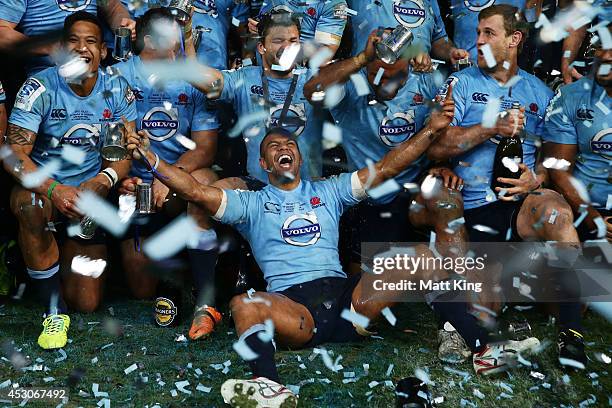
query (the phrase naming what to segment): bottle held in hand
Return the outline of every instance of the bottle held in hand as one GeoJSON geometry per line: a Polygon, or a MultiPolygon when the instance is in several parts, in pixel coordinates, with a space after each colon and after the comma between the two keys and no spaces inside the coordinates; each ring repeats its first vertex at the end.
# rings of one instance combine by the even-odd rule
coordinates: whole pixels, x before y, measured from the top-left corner
{"type": "MultiPolygon", "coordinates": [[[[521,132],[517,132],[513,137],[504,137],[500,140],[496,150],[493,166],[493,177],[491,183],[492,190],[497,193],[496,186],[505,189],[513,187],[506,183],[499,182],[498,177],[518,179],[521,174],[518,165],[523,162],[523,155],[522,142],[520,136],[521,132]]],[[[511,109],[518,111],[520,107],[519,103],[514,102],[511,109]]]]}

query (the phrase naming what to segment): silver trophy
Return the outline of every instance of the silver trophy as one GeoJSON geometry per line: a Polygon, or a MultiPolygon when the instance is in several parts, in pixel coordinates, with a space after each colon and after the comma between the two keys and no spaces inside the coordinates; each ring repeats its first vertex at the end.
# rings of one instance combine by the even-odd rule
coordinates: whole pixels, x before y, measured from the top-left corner
{"type": "Polygon", "coordinates": [[[401,56],[404,50],[413,40],[413,33],[402,25],[398,25],[393,31],[376,44],[376,54],[379,59],[388,64],[394,64],[401,56]]]}
{"type": "Polygon", "coordinates": [[[93,238],[98,225],[92,218],[88,216],[84,216],[79,223],[79,232],[75,235],[82,239],[88,240],[93,238]]]}
{"type": "Polygon", "coordinates": [[[193,0],[172,0],[169,5],[170,12],[174,15],[176,19],[179,24],[184,25],[190,20],[193,7],[193,0]]]}
{"type": "Polygon", "coordinates": [[[469,57],[458,60],[454,65],[454,69],[456,72],[468,67],[472,66],[472,64],[469,59],[469,57]]]}
{"type": "Polygon", "coordinates": [[[113,162],[119,161],[125,159],[127,155],[127,150],[124,144],[125,138],[125,126],[121,123],[108,123],[103,130],[103,143],[101,153],[103,158],[108,161],[113,162]]]}
{"type": "Polygon", "coordinates": [[[114,30],[114,41],[113,58],[120,61],[125,61],[129,59],[132,54],[131,37],[131,30],[125,27],[121,27],[114,30]]]}
{"type": "Polygon", "coordinates": [[[136,213],[140,215],[150,214],[155,212],[153,204],[152,186],[148,183],[141,183],[136,186],[136,213]]]}

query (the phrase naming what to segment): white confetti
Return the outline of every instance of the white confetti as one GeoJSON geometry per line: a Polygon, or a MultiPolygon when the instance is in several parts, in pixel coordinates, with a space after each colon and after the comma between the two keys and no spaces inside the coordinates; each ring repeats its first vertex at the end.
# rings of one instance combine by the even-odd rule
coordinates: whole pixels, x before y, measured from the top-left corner
{"type": "Polygon", "coordinates": [[[572,176],[569,176],[569,180],[572,185],[579,195],[582,200],[586,203],[591,203],[590,198],[587,190],[583,183],[579,180],[572,176]]]}
{"type": "Polygon", "coordinates": [[[519,170],[518,164],[515,161],[515,160],[509,157],[503,157],[502,159],[502,163],[504,167],[505,167],[509,170],[514,173],[518,172],[519,170]]]}
{"type": "Polygon", "coordinates": [[[56,159],[52,159],[40,166],[35,171],[25,174],[21,180],[22,185],[27,189],[30,189],[41,186],[48,178],[52,177],[53,174],[60,170],[61,166],[61,161],[56,159]]]}
{"type": "Polygon", "coordinates": [[[299,43],[295,43],[285,48],[279,60],[280,69],[275,69],[278,71],[282,71],[282,72],[291,70],[294,64],[295,60],[297,56],[300,51],[301,47],[299,43]]]}
{"type": "Polygon", "coordinates": [[[488,67],[491,68],[495,67],[497,64],[496,60],[492,52],[491,48],[489,44],[484,44],[480,49],[481,52],[482,50],[483,56],[488,67]]]}
{"type": "Polygon", "coordinates": [[[385,307],[381,312],[381,313],[387,320],[392,326],[395,326],[397,321],[397,319],[389,307],[385,307]]]}
{"type": "Polygon", "coordinates": [[[190,395],[192,392],[184,387],[190,386],[189,385],[189,381],[185,380],[183,381],[175,382],[175,386],[177,390],[183,393],[190,395]]]}
{"type": "Polygon", "coordinates": [[[327,47],[321,47],[309,60],[309,67],[313,73],[316,73],[321,65],[330,59],[335,54],[327,47]]]}
{"type": "Polygon", "coordinates": [[[246,128],[255,123],[268,119],[269,112],[263,109],[240,116],[236,124],[228,133],[228,137],[236,137],[240,135],[246,128]]]}
{"type": "Polygon", "coordinates": [[[384,68],[380,67],[377,72],[375,77],[373,81],[373,85],[377,86],[379,85],[383,75],[384,75],[384,68]]]}
{"type": "Polygon", "coordinates": [[[239,339],[239,340],[233,343],[233,348],[236,353],[239,354],[242,359],[246,361],[251,361],[256,359],[260,356],[252,350],[246,343],[243,339],[239,339]]]}
{"type": "Polygon", "coordinates": [[[483,110],[483,115],[481,123],[483,127],[488,128],[492,128],[497,124],[498,115],[501,105],[501,99],[494,97],[489,97],[487,104],[484,111],[483,110]]]}
{"type": "Polygon", "coordinates": [[[366,329],[369,324],[370,320],[369,318],[358,313],[345,308],[342,312],[340,317],[360,327],[366,329]]]}
{"type": "Polygon", "coordinates": [[[486,233],[494,235],[499,233],[495,230],[490,227],[481,224],[477,224],[473,226],[473,229],[486,233]]]}
{"type": "Polygon", "coordinates": [[[89,191],[84,191],[80,193],[76,204],[80,212],[90,217],[98,224],[103,227],[116,236],[122,236],[125,232],[129,224],[121,222],[116,208],[94,193],[89,191]]]}
{"type": "Polygon", "coordinates": [[[565,171],[568,170],[571,164],[570,162],[564,159],[559,159],[552,157],[548,157],[544,159],[542,164],[545,168],[565,171]]]}
{"type": "Polygon", "coordinates": [[[368,190],[367,191],[368,196],[374,199],[378,199],[378,198],[398,192],[401,188],[395,179],[392,178],[387,180],[375,187],[368,190]]]}
{"type": "Polygon", "coordinates": [[[334,124],[328,122],[324,122],[322,130],[322,137],[331,144],[334,145],[327,148],[332,148],[342,143],[342,129],[334,124]]]}
{"type": "Polygon", "coordinates": [[[232,25],[236,27],[239,27],[241,22],[240,21],[240,20],[233,16],[232,19],[232,25]]]}
{"type": "Polygon", "coordinates": [[[86,157],[86,152],[83,150],[69,144],[63,144],[62,149],[61,158],[66,161],[73,164],[77,165],[81,165],[84,161],[86,157]]]}
{"type": "Polygon", "coordinates": [[[57,363],[63,361],[67,359],[67,353],[61,348],[56,351],[60,354],[60,357],[58,357],[54,360],[56,364],[57,363]]]}
{"type": "Polygon", "coordinates": [[[127,375],[131,373],[137,369],[139,367],[135,363],[124,369],[124,373],[127,375]]]}
{"type": "Polygon", "coordinates": [[[212,387],[206,387],[199,383],[195,389],[201,392],[208,393],[212,390],[212,387]]]}
{"type": "Polygon", "coordinates": [[[437,189],[436,187],[438,183],[438,181],[436,177],[430,174],[428,174],[425,178],[421,184],[420,189],[421,189],[421,193],[425,199],[429,199],[434,196],[437,189]]]}
{"type": "Polygon", "coordinates": [[[362,75],[358,74],[351,74],[350,78],[354,86],[358,96],[364,96],[370,94],[370,89],[369,85],[366,80],[362,75]]]}
{"type": "Polygon", "coordinates": [[[585,369],[584,363],[571,359],[559,357],[559,364],[564,365],[572,367],[579,369],[585,369]]]}
{"type": "Polygon", "coordinates": [[[102,259],[93,260],[85,256],[77,255],[72,259],[71,268],[72,272],[84,276],[90,277],[96,279],[100,277],[106,267],[106,261],[102,259]]]}
{"type": "Polygon", "coordinates": [[[161,260],[173,256],[187,246],[190,246],[198,240],[200,231],[196,222],[191,216],[185,215],[176,219],[146,241],[143,246],[144,253],[150,258],[154,260],[161,260]]]}
{"type": "Polygon", "coordinates": [[[324,102],[324,106],[328,108],[332,108],[336,106],[342,99],[344,95],[344,90],[343,86],[337,85],[331,85],[326,90],[324,102]]]}
{"type": "Polygon", "coordinates": [[[179,134],[175,136],[177,142],[178,142],[184,147],[189,150],[195,150],[197,146],[196,142],[189,138],[183,135],[179,134]]]}

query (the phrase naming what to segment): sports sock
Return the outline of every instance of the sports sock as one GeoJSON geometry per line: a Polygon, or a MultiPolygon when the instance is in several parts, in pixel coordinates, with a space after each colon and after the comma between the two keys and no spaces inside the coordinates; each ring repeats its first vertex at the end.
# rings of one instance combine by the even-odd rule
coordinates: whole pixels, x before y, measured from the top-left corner
{"type": "Polygon", "coordinates": [[[215,268],[217,260],[218,251],[217,246],[217,236],[214,229],[200,231],[197,247],[188,249],[189,262],[197,292],[196,307],[205,305],[214,306],[215,302],[215,292],[214,288],[215,282],[215,268]]]}
{"type": "Polygon", "coordinates": [[[577,302],[560,302],[559,305],[559,325],[562,330],[572,329],[582,334],[582,327],[581,323],[582,319],[582,307],[581,303],[577,302]]]}
{"type": "Polygon", "coordinates": [[[248,329],[240,336],[239,341],[243,341],[252,351],[258,355],[256,359],[247,362],[252,370],[254,377],[265,377],[280,384],[280,382],[274,357],[276,349],[275,344],[273,339],[266,341],[262,341],[259,335],[265,333],[266,328],[264,324],[256,324],[248,329]]]}
{"type": "Polygon", "coordinates": [[[59,263],[57,262],[50,267],[44,270],[35,270],[27,267],[28,274],[32,280],[33,285],[36,291],[36,295],[45,308],[45,314],[59,314],[66,313],[67,309],[66,305],[63,300],[61,293],[59,270],[59,263]]]}
{"type": "Polygon", "coordinates": [[[488,333],[478,324],[477,319],[468,312],[468,306],[466,302],[454,302],[444,301],[444,294],[432,303],[433,310],[441,316],[441,321],[449,321],[465,341],[467,346],[474,352],[480,351],[488,342],[488,333]]]}

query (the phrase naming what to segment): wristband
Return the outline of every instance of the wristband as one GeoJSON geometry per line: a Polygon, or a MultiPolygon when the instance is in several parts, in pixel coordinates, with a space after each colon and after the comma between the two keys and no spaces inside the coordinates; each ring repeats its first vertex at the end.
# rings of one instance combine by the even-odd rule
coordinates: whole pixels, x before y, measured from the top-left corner
{"type": "Polygon", "coordinates": [[[111,184],[111,189],[118,181],[118,175],[114,169],[110,168],[105,168],[98,174],[102,174],[106,176],[109,180],[111,184]]]}
{"type": "Polygon", "coordinates": [[[157,153],[153,153],[155,154],[155,162],[153,166],[147,171],[150,173],[155,173],[159,164],[160,160],[160,159],[157,153]]]}
{"type": "Polygon", "coordinates": [[[53,181],[50,185],[47,191],[47,196],[50,201],[52,197],[52,193],[55,188],[59,183],[58,181],[53,181]]]}

